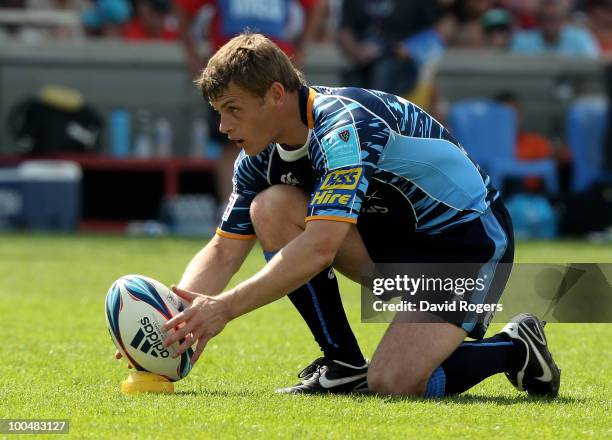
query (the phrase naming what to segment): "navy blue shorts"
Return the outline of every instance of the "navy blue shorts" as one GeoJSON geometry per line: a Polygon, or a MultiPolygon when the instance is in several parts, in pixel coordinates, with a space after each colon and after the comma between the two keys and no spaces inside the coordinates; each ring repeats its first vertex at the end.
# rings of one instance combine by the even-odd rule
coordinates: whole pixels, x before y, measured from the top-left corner
{"type": "MultiPolygon", "coordinates": [[[[452,267],[454,262],[458,270],[465,273],[455,273],[454,276],[476,277],[486,275],[488,285],[483,291],[474,293],[466,297],[471,304],[497,304],[509,278],[514,257],[514,241],[511,217],[499,197],[482,216],[473,220],[452,227],[439,234],[432,235],[414,232],[414,220],[374,209],[362,211],[357,226],[371,258],[376,264],[395,263],[427,264],[431,266],[452,267]]],[[[494,313],[482,315],[467,311],[458,318],[458,313],[447,314],[443,312],[430,312],[445,321],[453,323],[464,329],[472,339],[482,339],[494,313]]]]}

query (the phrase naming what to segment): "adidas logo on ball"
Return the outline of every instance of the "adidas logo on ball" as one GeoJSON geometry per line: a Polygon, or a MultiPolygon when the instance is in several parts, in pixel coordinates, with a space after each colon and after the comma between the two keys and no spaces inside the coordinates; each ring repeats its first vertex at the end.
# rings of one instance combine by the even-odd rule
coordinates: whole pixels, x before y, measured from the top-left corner
{"type": "Polygon", "coordinates": [[[163,341],[159,333],[155,329],[148,317],[145,317],[140,320],[141,327],[136,334],[130,344],[133,348],[138,349],[154,357],[158,357],[167,358],[169,355],[169,351],[163,347],[163,341]]]}

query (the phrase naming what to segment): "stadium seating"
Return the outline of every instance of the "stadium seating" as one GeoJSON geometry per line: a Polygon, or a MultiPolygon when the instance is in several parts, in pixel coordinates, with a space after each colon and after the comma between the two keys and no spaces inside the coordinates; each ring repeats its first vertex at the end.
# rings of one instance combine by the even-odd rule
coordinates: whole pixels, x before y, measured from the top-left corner
{"type": "Polygon", "coordinates": [[[454,134],[468,152],[490,176],[493,184],[497,188],[502,189],[505,179],[512,177],[536,176],[542,178],[549,193],[557,195],[558,191],[558,183],[556,166],[553,160],[548,159],[529,161],[520,161],[515,157],[517,125],[516,116],[514,112],[506,107],[489,100],[461,100],[452,105],[449,116],[450,126],[454,134]]]}
{"type": "Polygon", "coordinates": [[[603,145],[606,126],[607,106],[604,98],[584,98],[575,102],[567,112],[567,139],[572,153],[573,163],[573,171],[572,192],[579,193],[588,190],[592,184],[603,181],[612,181],[612,175],[603,173],[603,145]]]}

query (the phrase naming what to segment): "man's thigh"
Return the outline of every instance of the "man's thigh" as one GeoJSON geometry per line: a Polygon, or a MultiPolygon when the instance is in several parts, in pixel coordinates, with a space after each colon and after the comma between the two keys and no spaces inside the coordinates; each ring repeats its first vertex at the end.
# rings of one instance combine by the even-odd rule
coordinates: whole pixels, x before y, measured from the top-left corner
{"type": "Polygon", "coordinates": [[[371,391],[382,394],[390,394],[420,396],[424,394],[430,377],[433,371],[458,348],[467,335],[463,329],[452,324],[444,322],[424,323],[402,322],[404,315],[398,314],[385,333],[371,361],[368,374],[368,384],[371,391]]]}

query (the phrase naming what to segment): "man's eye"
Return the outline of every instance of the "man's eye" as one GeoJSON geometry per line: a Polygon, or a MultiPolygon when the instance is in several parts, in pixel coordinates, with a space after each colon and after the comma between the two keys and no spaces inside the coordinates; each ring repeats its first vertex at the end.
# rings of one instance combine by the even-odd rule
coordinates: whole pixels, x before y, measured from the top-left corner
{"type": "Polygon", "coordinates": [[[229,107],[228,110],[232,113],[236,113],[240,110],[238,108],[234,107],[229,107]]]}

